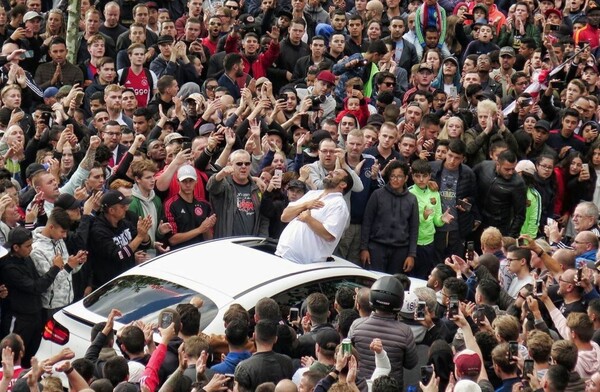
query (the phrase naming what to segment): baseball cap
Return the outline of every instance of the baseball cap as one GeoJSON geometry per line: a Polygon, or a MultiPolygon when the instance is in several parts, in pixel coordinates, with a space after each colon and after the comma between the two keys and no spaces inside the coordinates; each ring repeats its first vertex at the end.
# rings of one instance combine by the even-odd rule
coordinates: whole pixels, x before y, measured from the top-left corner
{"type": "Polygon", "coordinates": [[[415,293],[408,291],[404,291],[404,300],[403,305],[400,311],[400,315],[405,318],[410,319],[414,319],[414,314],[417,309],[419,300],[415,293]]]}
{"type": "Polygon", "coordinates": [[[214,131],[216,128],[215,124],[211,123],[206,123],[202,125],[201,125],[199,129],[199,136],[207,135],[214,131]]]}
{"type": "Polygon", "coordinates": [[[278,17],[286,17],[291,20],[293,19],[293,15],[292,14],[289,10],[283,9],[279,10],[276,15],[278,17]]]}
{"type": "Polygon", "coordinates": [[[433,68],[431,64],[427,63],[421,63],[420,65],[419,63],[418,72],[419,72],[423,70],[427,70],[433,73],[433,68]]]}
{"type": "Polygon", "coordinates": [[[488,20],[485,18],[480,18],[475,21],[472,26],[474,27],[477,26],[488,25],[488,20]]]}
{"type": "Polygon", "coordinates": [[[528,174],[532,176],[536,174],[536,170],[535,166],[533,162],[529,160],[522,160],[517,163],[515,170],[518,173],[524,173],[528,174]]]}
{"type": "Polygon", "coordinates": [[[157,43],[158,45],[163,44],[169,44],[174,42],[174,40],[172,36],[168,35],[162,35],[158,38],[157,43]]]}
{"type": "Polygon", "coordinates": [[[239,18],[240,23],[240,27],[244,29],[248,29],[251,28],[256,27],[259,25],[256,23],[256,19],[252,15],[248,14],[242,14],[239,18]]]}
{"type": "Polygon", "coordinates": [[[34,19],[37,18],[43,19],[41,15],[38,12],[34,11],[29,11],[27,12],[26,12],[23,18],[23,22],[26,22],[34,19]]]}
{"type": "Polygon", "coordinates": [[[26,168],[25,175],[26,173],[26,178],[31,178],[32,176],[40,171],[46,171],[46,169],[42,164],[36,163],[32,163],[26,168]]]}
{"type": "Polygon", "coordinates": [[[292,189],[293,188],[302,190],[305,194],[307,190],[306,184],[303,182],[299,180],[292,180],[288,183],[287,187],[288,189],[292,189]]]}
{"type": "Polygon", "coordinates": [[[80,203],[75,197],[70,194],[66,193],[63,193],[59,195],[54,204],[55,207],[59,207],[65,210],[77,209],[80,207],[80,203]]]}
{"type": "Polygon", "coordinates": [[[538,120],[535,125],[534,128],[537,128],[542,129],[547,132],[549,132],[551,126],[549,122],[545,120],[538,120]]]}
{"type": "Polygon", "coordinates": [[[29,230],[22,226],[17,226],[10,231],[8,235],[7,240],[4,244],[5,249],[11,249],[13,245],[21,245],[32,238],[32,234],[29,230]]]}
{"type": "Polygon", "coordinates": [[[583,69],[583,71],[588,70],[586,69],[591,69],[597,74],[599,73],[598,68],[596,64],[586,64],[583,69]]]}
{"type": "Polygon", "coordinates": [[[50,98],[55,96],[58,92],[59,91],[57,87],[52,86],[45,89],[43,94],[43,98],[50,98]]]}
{"type": "MultiPolygon", "coordinates": [[[[471,380],[466,379],[462,379],[457,382],[454,388],[453,392],[478,392],[482,391],[481,387],[475,382],[471,380]]],[[[115,392],[117,392],[116,390],[115,388],[115,392]]]]}
{"type": "Polygon", "coordinates": [[[481,371],[482,364],[481,359],[477,353],[469,349],[465,349],[455,355],[454,360],[456,370],[463,374],[473,376],[478,375],[481,371]]]}
{"type": "Polygon", "coordinates": [[[317,80],[323,81],[332,85],[335,85],[335,76],[332,72],[327,70],[322,70],[317,76],[317,80]]]}
{"type": "Polygon", "coordinates": [[[329,138],[331,138],[331,134],[327,131],[323,130],[318,130],[312,134],[311,141],[312,144],[318,145],[323,140],[329,138]]]}
{"type": "Polygon", "coordinates": [[[186,179],[190,179],[197,180],[197,174],[195,168],[190,165],[184,165],[178,169],[177,175],[178,181],[182,181],[186,179]]]}
{"type": "Polygon", "coordinates": [[[335,330],[331,328],[325,328],[316,334],[315,342],[319,345],[321,349],[327,349],[325,350],[335,351],[336,347],[340,344],[340,337],[339,333],[335,330]]]}
{"type": "Polygon", "coordinates": [[[166,146],[167,145],[168,145],[175,141],[179,141],[186,140],[187,138],[176,132],[172,132],[166,136],[164,140],[166,146]]]}
{"type": "Polygon", "coordinates": [[[514,58],[516,55],[515,51],[512,47],[504,46],[506,47],[502,47],[500,50],[499,56],[501,57],[504,55],[509,55],[514,58]]]}
{"type": "Polygon", "coordinates": [[[120,191],[116,190],[109,190],[102,196],[101,201],[101,206],[105,209],[119,204],[123,205],[127,205],[131,203],[131,199],[124,196],[120,191]]]}
{"type": "Polygon", "coordinates": [[[562,19],[562,12],[559,10],[555,8],[549,8],[551,9],[547,9],[544,13],[544,15],[546,18],[551,14],[555,14],[560,18],[562,19]]]}
{"type": "Polygon", "coordinates": [[[159,8],[157,3],[153,1],[149,1],[144,4],[148,8],[150,8],[158,10],[159,8]]]}

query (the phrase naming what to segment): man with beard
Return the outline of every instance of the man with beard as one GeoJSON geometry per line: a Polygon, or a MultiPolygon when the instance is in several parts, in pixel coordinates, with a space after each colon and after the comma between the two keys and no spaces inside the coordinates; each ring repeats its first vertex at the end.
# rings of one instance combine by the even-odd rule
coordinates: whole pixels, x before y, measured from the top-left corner
{"type": "Polygon", "coordinates": [[[577,46],[580,43],[589,43],[592,50],[596,49],[600,44],[598,36],[598,27],[600,24],[600,9],[595,3],[591,3],[586,12],[586,15],[588,23],[582,28],[575,32],[573,37],[577,46]]]}
{"type": "Polygon", "coordinates": [[[339,168],[330,172],[323,181],[323,190],[316,190],[310,191],[298,201],[289,204],[281,216],[281,220],[289,223],[282,232],[275,254],[294,262],[301,264],[326,261],[330,257],[341,238],[349,218],[349,211],[343,196],[352,189],[354,180],[347,170],[339,168]]]}
{"type": "Polygon", "coordinates": [[[153,161],[157,165],[159,169],[163,168],[165,164],[166,154],[165,143],[157,139],[155,139],[148,144],[147,157],[153,161]]]}
{"type": "Polygon", "coordinates": [[[241,97],[241,91],[237,79],[244,76],[244,62],[242,56],[236,53],[229,53],[224,60],[225,73],[218,79],[219,86],[226,87],[229,93],[237,102],[241,97]]]}
{"type": "MultiPolygon", "coordinates": [[[[271,39],[268,48],[265,52],[260,53],[259,36],[254,32],[247,32],[242,39],[242,50],[241,55],[244,66],[243,71],[249,74],[255,79],[266,76],[267,70],[275,61],[278,57],[280,52],[279,37],[280,32],[278,27],[274,26],[267,34],[271,39]]],[[[238,43],[240,39],[240,35],[239,31],[233,30],[227,37],[225,44],[225,51],[228,53],[239,53],[238,47],[238,43]]]]}
{"type": "Polygon", "coordinates": [[[133,124],[131,119],[123,114],[122,107],[122,92],[123,88],[116,84],[111,84],[106,86],[104,90],[104,99],[106,103],[106,108],[108,112],[109,116],[109,120],[116,121],[120,125],[124,125],[131,129],[133,128],[133,124]]]}

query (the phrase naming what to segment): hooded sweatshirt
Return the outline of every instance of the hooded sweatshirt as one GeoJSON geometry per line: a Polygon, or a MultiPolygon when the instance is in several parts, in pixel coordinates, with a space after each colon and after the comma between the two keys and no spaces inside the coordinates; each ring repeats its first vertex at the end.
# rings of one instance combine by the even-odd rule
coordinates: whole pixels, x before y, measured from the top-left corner
{"type": "Polygon", "coordinates": [[[72,278],[72,274],[78,272],[80,267],[73,269],[67,264],[69,255],[64,240],[53,240],[42,234],[44,227],[37,227],[33,233],[33,238],[32,251],[30,257],[34,262],[36,269],[40,275],[44,275],[53,265],[53,260],[56,254],[61,254],[64,262],[65,266],[57,275],[53,283],[46,292],[42,294],[42,304],[45,309],[54,309],[63,307],[68,305],[72,302],[74,298],[72,278]]]}
{"type": "Polygon", "coordinates": [[[130,205],[129,210],[141,217],[152,216],[152,224],[151,228],[148,232],[153,245],[156,239],[156,234],[159,221],[162,216],[162,204],[160,198],[158,198],[153,190],[151,190],[149,196],[145,197],[141,192],[137,184],[134,184],[132,190],[132,201],[130,205]]]}

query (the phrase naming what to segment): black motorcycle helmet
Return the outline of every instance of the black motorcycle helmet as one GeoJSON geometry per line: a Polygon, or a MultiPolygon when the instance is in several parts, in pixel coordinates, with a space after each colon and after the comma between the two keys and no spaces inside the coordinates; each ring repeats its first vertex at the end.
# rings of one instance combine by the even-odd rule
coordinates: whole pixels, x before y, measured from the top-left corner
{"type": "Polygon", "coordinates": [[[398,312],[401,310],[404,300],[404,288],[399,280],[392,276],[383,276],[374,282],[370,290],[369,301],[370,305],[374,309],[392,313],[393,312],[398,312]]]}

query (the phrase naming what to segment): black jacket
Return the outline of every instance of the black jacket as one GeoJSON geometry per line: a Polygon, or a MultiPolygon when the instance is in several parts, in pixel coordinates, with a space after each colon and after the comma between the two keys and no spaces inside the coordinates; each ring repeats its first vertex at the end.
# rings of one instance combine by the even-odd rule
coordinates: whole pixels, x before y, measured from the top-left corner
{"type": "MultiPolygon", "coordinates": [[[[467,198],[472,207],[470,212],[464,212],[458,211],[457,223],[458,223],[460,236],[464,238],[472,231],[475,220],[481,220],[478,207],[476,203],[477,187],[477,183],[475,175],[471,169],[466,164],[461,164],[458,169],[458,180],[456,194],[456,199],[461,200],[467,198]]],[[[444,161],[434,161],[429,163],[432,169],[431,177],[441,188],[443,167],[444,161]]]]}
{"type": "Polygon", "coordinates": [[[297,346],[294,354],[294,358],[300,358],[304,356],[309,356],[316,357],[315,350],[316,337],[322,332],[328,330],[335,330],[331,324],[319,324],[312,330],[299,337],[297,342],[297,346]]]}
{"type": "Polygon", "coordinates": [[[496,162],[492,161],[484,161],[476,166],[473,170],[477,179],[479,199],[478,204],[482,219],[482,227],[485,228],[491,226],[498,228],[504,236],[518,237],[525,219],[526,201],[526,187],[524,182],[515,172],[509,180],[507,180],[496,172],[496,162]]]}
{"type": "Polygon", "coordinates": [[[52,266],[44,275],[40,276],[35,267],[31,257],[21,258],[11,254],[3,261],[2,270],[2,276],[9,292],[9,297],[10,307],[13,313],[18,314],[33,314],[41,312],[42,308],[42,299],[41,295],[51,286],[60,270],[57,266],[52,266]]]}

